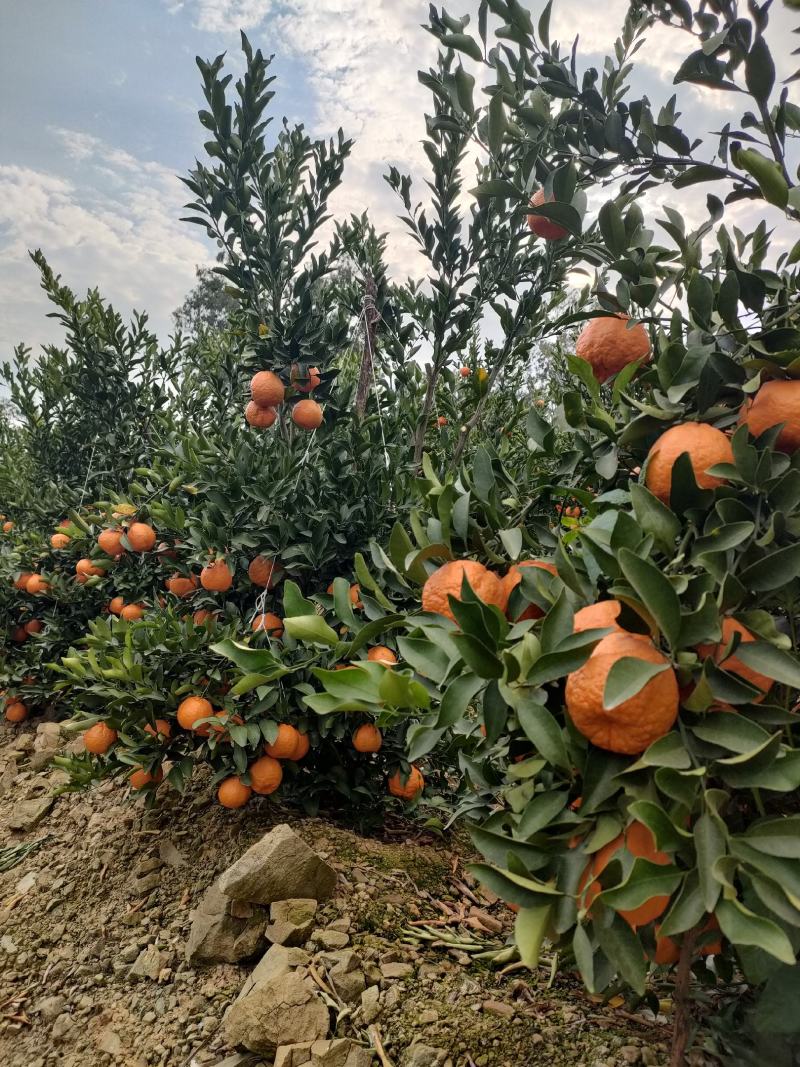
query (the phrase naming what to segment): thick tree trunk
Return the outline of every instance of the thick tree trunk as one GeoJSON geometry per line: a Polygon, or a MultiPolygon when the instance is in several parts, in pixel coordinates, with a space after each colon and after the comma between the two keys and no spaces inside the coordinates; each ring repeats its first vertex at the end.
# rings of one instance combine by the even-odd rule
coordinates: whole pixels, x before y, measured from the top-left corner
{"type": "Polygon", "coordinates": [[[376,331],[379,314],[375,305],[376,287],[373,279],[369,274],[365,281],[363,304],[364,320],[364,344],[355,403],[355,411],[358,418],[363,418],[373,375],[373,361],[375,350],[376,331]]]}
{"type": "Polygon", "coordinates": [[[685,1067],[686,1061],[685,1055],[692,1031],[692,1016],[690,991],[691,967],[698,930],[691,930],[686,932],[682,940],[674,988],[674,1018],[672,1046],[669,1067],[685,1067]]]}

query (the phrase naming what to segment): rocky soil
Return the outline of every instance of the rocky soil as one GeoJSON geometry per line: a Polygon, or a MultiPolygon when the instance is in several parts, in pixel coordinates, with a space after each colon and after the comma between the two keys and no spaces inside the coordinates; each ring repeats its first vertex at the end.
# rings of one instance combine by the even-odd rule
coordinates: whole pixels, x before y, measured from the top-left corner
{"type": "MultiPolygon", "coordinates": [[[[0,1062],[6,1067],[148,1067],[259,1067],[275,1062],[276,1067],[518,1067],[529,1064],[607,1066],[666,1063],[669,1037],[668,1023],[592,1001],[568,975],[551,979],[548,967],[533,975],[517,966],[495,967],[442,940],[412,941],[408,930],[486,941],[486,947],[501,949],[512,927],[504,905],[481,891],[463,870],[467,850],[451,840],[437,841],[412,824],[391,826],[381,839],[368,839],[321,820],[307,819],[262,797],[236,813],[221,809],[202,781],[183,797],[167,792],[154,812],[124,786],[107,781],[83,793],[52,794],[66,777],[48,761],[65,743],[55,723],[0,729],[0,1062]],[[318,871],[312,889],[283,904],[252,903],[222,895],[215,881],[274,826],[287,823],[337,875],[335,886],[318,871]],[[254,1013],[242,1019],[243,987],[245,995],[257,989],[281,1003],[278,1024],[327,1029],[326,1037],[314,1045],[311,1030],[285,1035],[286,1046],[254,1053],[230,1042],[247,1040],[254,1013]],[[315,1022],[293,1014],[306,1001],[315,1022]],[[37,847],[10,855],[9,848],[29,844],[37,847]],[[205,962],[222,954],[237,962],[205,962]]],[[[220,882],[226,894],[247,881],[227,876],[220,882]]]]}

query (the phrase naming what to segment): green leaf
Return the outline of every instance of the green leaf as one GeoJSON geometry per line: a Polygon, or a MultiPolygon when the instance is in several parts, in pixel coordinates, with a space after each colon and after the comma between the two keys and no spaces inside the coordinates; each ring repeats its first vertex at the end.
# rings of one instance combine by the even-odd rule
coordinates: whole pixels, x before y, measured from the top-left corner
{"type": "Polygon", "coordinates": [[[544,866],[550,860],[550,854],[540,847],[509,837],[502,833],[492,831],[480,826],[471,825],[468,830],[476,848],[490,863],[505,867],[509,862],[509,853],[517,856],[527,868],[534,869],[544,866]]]}
{"type": "Polygon", "coordinates": [[[641,691],[654,676],[670,668],[669,663],[655,664],[633,657],[623,656],[612,665],[606,680],[603,697],[603,706],[606,711],[612,710],[641,691]]]}
{"type": "Polygon", "coordinates": [[[470,35],[462,33],[450,33],[442,36],[441,40],[444,46],[461,52],[467,55],[474,60],[479,61],[484,57],[479,45],[470,35]]]}
{"type": "Polygon", "coordinates": [[[800,815],[760,820],[748,827],[743,839],[752,847],[769,855],[800,860],[800,815]]]}
{"type": "Polygon", "coordinates": [[[750,752],[769,741],[770,735],[759,726],[740,715],[733,715],[721,713],[712,713],[691,727],[692,733],[701,740],[727,749],[732,752],[741,754],[750,752]]]}
{"type": "Polygon", "coordinates": [[[376,637],[402,625],[407,621],[406,616],[394,613],[372,621],[360,627],[352,641],[343,651],[342,656],[346,659],[350,658],[359,650],[372,642],[376,637]]]}
{"type": "Polygon", "coordinates": [[[450,661],[448,653],[442,648],[426,638],[418,638],[399,637],[397,642],[401,657],[406,662],[419,674],[438,685],[442,683],[449,669],[450,661]]]}
{"type": "Polygon", "coordinates": [[[630,804],[629,813],[638,821],[642,823],[650,829],[654,836],[657,848],[663,851],[673,852],[685,846],[687,842],[692,840],[692,834],[676,826],[662,806],[651,801],[641,800],[630,804]]]}
{"type": "Polygon", "coordinates": [[[512,560],[518,559],[521,551],[523,542],[521,529],[518,527],[498,531],[498,535],[507,553],[512,560]]]}
{"type": "Polygon", "coordinates": [[[697,870],[692,870],[687,873],[681,888],[671,905],[662,923],[660,932],[665,936],[673,936],[696,927],[706,913],[697,870]]]}
{"type": "Polygon", "coordinates": [[[594,977],[594,952],[588,935],[584,927],[580,925],[576,925],[573,936],[573,950],[576,962],[585,986],[590,993],[595,993],[596,989],[594,977]]]}
{"type": "Polygon", "coordinates": [[[763,36],[759,34],[756,38],[745,59],[745,79],[748,91],[760,105],[766,106],[775,83],[775,66],[767,43],[763,36]]]}
{"type": "Polygon", "coordinates": [[[488,109],[488,142],[491,153],[496,156],[502,147],[503,137],[508,125],[504,108],[502,91],[498,90],[492,95],[488,109]]]}
{"type": "Polygon", "coordinates": [[[726,834],[719,818],[708,814],[703,814],[697,821],[693,830],[702,898],[705,912],[713,912],[721,891],[721,884],[715,878],[712,872],[713,864],[726,854],[726,834]]]}
{"type": "Polygon", "coordinates": [[[540,960],[541,947],[549,926],[552,910],[551,903],[532,908],[521,908],[515,919],[514,936],[522,963],[532,970],[536,969],[540,960]]]}
{"type": "Polygon", "coordinates": [[[306,616],[314,614],[315,610],[315,604],[304,597],[298,585],[290,579],[286,579],[283,588],[283,603],[284,617],[301,616],[306,616]]]}
{"type": "Polygon", "coordinates": [[[627,984],[642,996],[644,994],[647,965],[643,949],[636,935],[628,924],[619,915],[614,914],[611,924],[607,927],[598,922],[594,924],[594,930],[601,948],[617,971],[627,984]]]}
{"type": "Polygon", "coordinates": [[[793,544],[773,552],[747,568],[738,575],[739,580],[746,589],[757,592],[773,590],[786,585],[800,574],[800,544],[793,544]]]}
{"type": "Polygon", "coordinates": [[[529,837],[550,824],[566,807],[568,796],[567,792],[548,791],[535,795],[528,803],[520,816],[517,828],[520,837],[525,838],[529,837]]]}
{"type": "Polygon", "coordinates": [[[278,677],[300,667],[300,663],[292,668],[288,668],[267,648],[255,649],[245,644],[227,639],[211,646],[211,651],[234,662],[241,670],[250,673],[259,673],[272,678],[278,677]]]}
{"type": "Polygon", "coordinates": [[[543,883],[485,864],[476,863],[468,865],[468,870],[481,882],[508,903],[513,903],[521,908],[542,906],[542,897],[561,896],[560,891],[554,886],[547,883],[543,883]]]}
{"type": "Polygon", "coordinates": [[[339,638],[335,631],[318,615],[305,615],[301,616],[287,617],[284,621],[285,630],[294,638],[298,640],[332,647],[339,643],[339,638]]]}
{"type": "Polygon", "coordinates": [[[230,695],[234,697],[243,695],[259,687],[267,684],[273,680],[274,676],[257,673],[247,673],[230,689],[230,695]]]}
{"type": "Polygon", "coordinates": [[[741,641],[738,646],[735,654],[743,663],[778,682],[792,687],[800,690],[800,660],[795,656],[776,647],[770,643],[762,641],[748,642],[741,641]]]}
{"type": "Polygon", "coordinates": [[[678,868],[672,865],[661,865],[642,858],[636,858],[625,881],[618,886],[602,891],[597,898],[618,911],[637,908],[654,896],[671,896],[684,876],[678,868]]]}
{"type": "Polygon", "coordinates": [[[383,667],[383,672],[378,685],[379,699],[388,706],[402,708],[428,708],[430,704],[430,696],[426,689],[419,682],[414,680],[409,674],[383,667]]]}
{"type": "Polygon", "coordinates": [[[361,587],[369,591],[383,608],[390,611],[392,610],[392,604],[385,595],[375,579],[370,572],[362,553],[356,552],[354,556],[354,569],[357,580],[361,587]]]}
{"type": "Polygon", "coordinates": [[[461,674],[449,684],[442,698],[436,725],[439,729],[452,726],[463,718],[470,703],[474,699],[485,683],[484,679],[472,674],[461,674]]]}
{"type": "Polygon", "coordinates": [[[670,582],[656,565],[649,560],[643,559],[626,547],[619,551],[618,557],[623,573],[646,608],[658,625],[670,645],[674,647],[679,639],[681,620],[680,602],[678,596],[670,582]]]}
{"type": "Polygon", "coordinates": [[[754,148],[739,149],[737,160],[738,164],[752,176],[757,182],[764,197],[767,202],[785,210],[788,203],[789,189],[780,167],[774,160],[770,159],[754,148]]]}
{"type": "Polygon", "coordinates": [[[379,687],[386,670],[380,664],[365,663],[339,670],[329,670],[322,668],[313,668],[313,673],[323,684],[327,693],[341,699],[356,699],[376,703],[380,701],[379,687]],[[377,672],[368,668],[379,667],[377,672]]]}
{"type": "Polygon", "coordinates": [[[617,204],[613,201],[607,201],[599,210],[598,221],[602,236],[608,249],[616,256],[621,256],[627,249],[628,241],[622,216],[617,204]]]}
{"type": "Polygon", "coordinates": [[[520,726],[537,751],[551,764],[562,769],[568,769],[570,765],[561,728],[552,714],[545,706],[530,700],[515,705],[520,726]]]}
{"type": "Polygon", "coordinates": [[[549,219],[562,227],[569,233],[575,236],[580,236],[582,231],[581,217],[577,210],[572,205],[557,201],[549,201],[537,207],[529,206],[528,211],[530,215],[539,216],[549,219]]]}
{"type": "Polygon", "coordinates": [[[503,677],[503,666],[501,662],[486,645],[477,638],[466,634],[454,634],[453,640],[461,656],[468,667],[481,677],[487,679],[503,677]]]}
{"type": "Polygon", "coordinates": [[[761,949],[782,962],[791,965],[795,964],[795,955],[788,937],[776,924],[755,914],[737,900],[724,899],[717,904],[715,914],[723,934],[736,946],[753,946],[761,949]]]}
{"type": "Polygon", "coordinates": [[[800,1019],[796,1011],[787,1011],[787,1006],[800,1004],[800,966],[796,963],[780,968],[770,975],[756,1002],[755,1013],[755,1026],[762,1034],[777,1035],[795,1035],[800,1029],[800,1019]]]}
{"type": "Polygon", "coordinates": [[[501,179],[492,179],[478,184],[477,186],[470,190],[471,194],[477,199],[502,198],[510,198],[514,200],[526,200],[525,195],[515,186],[511,182],[501,179]]]}
{"type": "Polygon", "coordinates": [[[651,535],[666,552],[672,552],[681,527],[680,522],[674,512],[643,485],[631,481],[630,486],[631,499],[636,517],[643,531],[651,535]]]}

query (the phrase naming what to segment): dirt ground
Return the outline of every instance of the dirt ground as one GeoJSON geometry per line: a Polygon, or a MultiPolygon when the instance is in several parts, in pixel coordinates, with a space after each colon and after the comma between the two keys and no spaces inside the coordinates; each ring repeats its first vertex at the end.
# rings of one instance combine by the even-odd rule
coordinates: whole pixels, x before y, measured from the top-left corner
{"type": "MultiPolygon", "coordinates": [[[[147,1067],[213,1067],[236,1053],[225,1042],[221,1020],[253,965],[190,967],[183,956],[191,910],[212,880],[274,824],[287,821],[340,873],[337,893],[317,914],[320,927],[336,920],[364,961],[410,963],[408,976],[382,980],[384,1008],[375,1025],[391,1067],[451,1062],[454,1067],[521,1067],[529,1064],[605,1066],[665,1064],[668,1055],[669,1025],[591,1001],[570,977],[493,967],[447,945],[409,943],[406,932],[433,920],[442,931],[486,938],[488,948],[501,948],[510,932],[510,915],[501,903],[482,893],[462,871],[463,851],[452,841],[436,841],[411,824],[396,824],[380,839],[369,839],[317,819],[304,818],[267,798],[257,798],[238,812],[219,808],[208,785],[200,780],[184,797],[168,793],[152,813],[124,785],[106,781],[85,792],[51,796],[66,775],[49,765],[46,742],[63,744],[55,724],[0,728],[0,868],[10,846],[39,842],[0,877],[0,1063],[7,1067],[147,1067]],[[158,971],[138,976],[136,962],[152,947],[158,971]],[[416,1045],[432,1048],[428,1061],[416,1045]],[[13,829],[13,824],[26,820],[29,828],[13,829]]],[[[370,1034],[357,1018],[343,1018],[339,1033],[370,1044],[370,1034]]],[[[259,1065],[268,1061],[242,1057],[229,1063],[259,1065]]]]}

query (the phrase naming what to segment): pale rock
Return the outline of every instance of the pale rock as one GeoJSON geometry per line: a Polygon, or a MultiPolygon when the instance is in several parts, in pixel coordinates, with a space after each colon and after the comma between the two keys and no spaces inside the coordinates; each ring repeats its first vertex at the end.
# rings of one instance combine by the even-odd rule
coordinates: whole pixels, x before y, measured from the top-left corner
{"type": "Polygon", "coordinates": [[[225,1033],[227,1041],[233,1045],[241,1045],[254,1052],[265,1055],[271,1054],[282,1045],[316,1041],[327,1036],[330,1029],[330,1014],[325,1004],[294,972],[276,975],[256,984],[248,995],[234,1002],[225,1017],[225,1033]]]}
{"type": "Polygon", "coordinates": [[[380,1015],[382,1011],[379,998],[380,996],[380,990],[375,984],[364,990],[361,995],[361,1018],[364,1024],[368,1025],[375,1021],[380,1015]]]}
{"type": "Polygon", "coordinates": [[[406,1051],[405,1057],[402,1062],[402,1067],[442,1067],[448,1058],[445,1050],[429,1046],[423,1043],[413,1043],[406,1051]]]}
{"type": "Polygon", "coordinates": [[[412,975],[414,971],[413,965],[406,963],[398,963],[386,963],[381,965],[380,968],[383,977],[389,979],[400,979],[408,977],[412,975]]]}
{"type": "Polygon", "coordinates": [[[270,909],[270,922],[266,929],[266,937],[275,944],[293,946],[302,944],[307,938],[312,928],[318,904],[315,898],[300,898],[272,902],[270,909]]]}
{"type": "Polygon", "coordinates": [[[277,901],[301,898],[324,900],[332,895],[336,882],[336,872],[315,853],[287,824],[280,824],[266,834],[240,857],[219,879],[219,888],[232,898],[264,905],[277,901]]]}
{"type": "Polygon", "coordinates": [[[54,804],[54,796],[42,796],[33,799],[21,801],[16,804],[8,819],[8,825],[10,829],[25,831],[35,828],[48,813],[54,804]]]}
{"type": "Polygon", "coordinates": [[[152,980],[157,980],[166,960],[155,945],[149,945],[140,952],[130,969],[128,978],[148,978],[152,980]]]}
{"type": "Polygon", "coordinates": [[[279,945],[273,945],[264,955],[245,982],[237,998],[241,999],[249,994],[253,987],[258,983],[278,975],[290,973],[294,968],[306,965],[310,959],[309,953],[298,947],[287,947],[279,945]]]}
{"type": "Polygon", "coordinates": [[[329,1040],[322,1040],[311,1043],[297,1043],[280,1047],[275,1056],[274,1067],[369,1067],[373,1062],[373,1053],[348,1037],[329,1040]]]}
{"type": "Polygon", "coordinates": [[[192,915],[192,923],[186,945],[186,957],[189,964],[221,962],[235,963],[249,958],[255,954],[262,942],[266,916],[262,910],[253,908],[250,917],[237,917],[230,914],[233,902],[219,890],[219,883],[214,883],[206,892],[192,915]]]}

